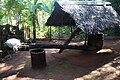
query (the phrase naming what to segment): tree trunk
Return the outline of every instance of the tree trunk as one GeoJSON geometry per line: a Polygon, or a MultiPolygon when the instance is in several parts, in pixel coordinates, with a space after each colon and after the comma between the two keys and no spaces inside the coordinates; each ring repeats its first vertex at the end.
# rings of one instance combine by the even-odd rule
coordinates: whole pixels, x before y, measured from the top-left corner
{"type": "Polygon", "coordinates": [[[36,31],[35,18],[35,14],[33,12],[32,18],[33,30],[33,42],[36,42],[36,31]]]}
{"type": "Polygon", "coordinates": [[[0,46],[0,50],[3,46],[3,33],[2,29],[3,31],[1,24],[0,26],[0,39],[1,37],[0,43],[1,41],[0,46]]]}

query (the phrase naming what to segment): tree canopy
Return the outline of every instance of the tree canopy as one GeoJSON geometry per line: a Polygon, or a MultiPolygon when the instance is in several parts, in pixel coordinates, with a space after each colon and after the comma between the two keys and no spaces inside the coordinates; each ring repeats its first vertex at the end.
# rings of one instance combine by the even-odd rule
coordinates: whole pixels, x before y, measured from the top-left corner
{"type": "Polygon", "coordinates": [[[111,2],[111,4],[117,12],[119,15],[120,13],[120,0],[104,0],[107,1],[111,2]]]}

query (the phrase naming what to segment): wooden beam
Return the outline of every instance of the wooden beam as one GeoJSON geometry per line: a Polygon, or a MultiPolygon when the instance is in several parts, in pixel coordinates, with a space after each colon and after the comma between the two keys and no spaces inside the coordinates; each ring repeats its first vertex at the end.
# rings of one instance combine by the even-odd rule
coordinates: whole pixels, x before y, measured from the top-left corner
{"type": "Polygon", "coordinates": [[[73,45],[75,46],[71,45],[61,45],[49,44],[39,44],[33,43],[29,45],[29,49],[40,48],[49,48],[47,49],[51,48],[62,49],[60,48],[69,49],[77,49],[82,50],[86,49],[86,46],[82,45],[78,46],[73,45]]]}
{"type": "MultiPolygon", "coordinates": [[[[77,35],[78,35],[81,30],[82,29],[79,28],[75,29],[75,31],[71,33],[71,35],[64,44],[64,46],[68,45],[72,39],[73,38],[77,35]]],[[[64,47],[61,47],[59,53],[61,53],[64,49],[64,47]]]]}

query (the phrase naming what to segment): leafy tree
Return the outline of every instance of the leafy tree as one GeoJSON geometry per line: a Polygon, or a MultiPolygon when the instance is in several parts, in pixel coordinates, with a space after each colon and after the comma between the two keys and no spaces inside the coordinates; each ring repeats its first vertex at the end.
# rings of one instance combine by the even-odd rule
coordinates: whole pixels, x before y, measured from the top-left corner
{"type": "Polygon", "coordinates": [[[33,40],[35,43],[36,37],[36,22],[38,21],[36,16],[38,11],[43,10],[46,12],[49,12],[50,11],[48,7],[46,6],[44,2],[40,2],[37,0],[33,0],[35,1],[29,1],[28,7],[29,5],[29,10],[32,16],[32,20],[33,30],[33,40]]]}
{"type": "Polygon", "coordinates": [[[0,5],[0,21],[2,19],[4,15],[3,10],[4,12],[3,8],[3,4],[2,6],[3,2],[1,2],[0,5]]]}
{"type": "MultiPolygon", "coordinates": [[[[116,11],[120,16],[120,0],[104,0],[107,1],[111,2],[112,7],[116,10],[116,11]]],[[[114,35],[119,35],[120,31],[120,28],[117,26],[115,26],[114,31],[114,35]]]]}
{"type": "Polygon", "coordinates": [[[111,2],[111,4],[120,16],[120,0],[104,0],[107,1],[111,2]]]}

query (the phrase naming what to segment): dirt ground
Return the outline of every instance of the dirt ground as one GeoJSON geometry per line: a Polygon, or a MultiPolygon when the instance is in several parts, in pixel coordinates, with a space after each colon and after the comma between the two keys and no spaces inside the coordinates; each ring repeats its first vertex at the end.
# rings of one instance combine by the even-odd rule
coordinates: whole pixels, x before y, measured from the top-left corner
{"type": "MultiPolygon", "coordinates": [[[[57,52],[60,50],[56,49],[45,49],[46,56],[46,60],[47,66],[43,68],[36,69],[32,69],[31,63],[31,59],[30,52],[28,51],[20,51],[13,55],[12,56],[12,57],[6,60],[2,63],[0,63],[0,78],[1,78],[5,80],[120,80],[120,39],[112,39],[108,40],[104,40],[104,44],[103,51],[106,50],[110,51],[109,52],[95,53],[96,52],[77,50],[71,50],[67,49],[65,50],[60,54],[57,52]]],[[[63,43],[63,41],[52,41],[52,43],[63,43]]],[[[80,44],[83,42],[73,42],[70,44],[80,44]]],[[[46,41],[45,43],[47,43],[46,41]]]]}

